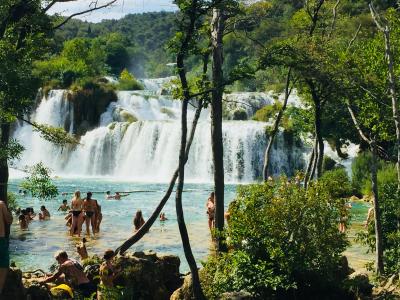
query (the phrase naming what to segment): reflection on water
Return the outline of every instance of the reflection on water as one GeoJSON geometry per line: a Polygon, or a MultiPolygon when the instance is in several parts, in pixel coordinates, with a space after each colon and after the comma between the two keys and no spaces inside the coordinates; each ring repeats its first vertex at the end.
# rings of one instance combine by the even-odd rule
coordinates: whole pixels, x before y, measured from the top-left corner
{"type": "MultiPolygon", "coordinates": [[[[87,247],[89,254],[102,254],[105,249],[118,247],[122,242],[133,234],[133,217],[137,209],[141,209],[146,220],[161,199],[167,186],[163,184],[151,184],[129,183],[90,179],[83,179],[79,180],[56,180],[60,192],[68,192],[68,202],[76,189],[80,189],[83,195],[88,191],[94,192],[93,198],[98,200],[102,207],[103,219],[100,233],[94,237],[88,239],[87,247]],[[146,192],[133,193],[119,200],[105,200],[104,192],[108,190],[112,192],[119,191],[131,191],[138,190],[146,192]]],[[[49,201],[40,201],[27,196],[19,198],[18,202],[21,207],[34,207],[37,214],[41,205],[45,205],[51,215],[51,221],[38,221],[37,217],[29,225],[29,230],[23,232],[17,223],[17,218],[14,219],[10,241],[11,260],[26,271],[40,268],[47,270],[54,262],[53,255],[57,250],[64,249],[72,256],[78,258],[76,247],[81,240],[77,237],[69,237],[64,218],[66,213],[56,211],[65,197],[60,195],[57,199],[49,201]]],[[[198,263],[206,257],[210,249],[210,237],[205,210],[205,204],[212,187],[206,184],[189,184],[184,187],[188,191],[183,194],[183,201],[186,223],[190,237],[191,246],[198,263]]],[[[189,271],[183,252],[178,228],[176,220],[174,194],[172,194],[163,211],[168,219],[161,223],[158,219],[149,232],[135,245],[129,250],[138,251],[151,249],[160,253],[166,253],[179,255],[181,259],[181,272],[189,271]]],[[[225,193],[227,205],[233,198],[236,186],[228,185],[225,193]]],[[[13,186],[14,191],[18,191],[18,186],[13,186]]],[[[85,225],[83,225],[83,232],[85,232],[85,225]]],[[[17,180],[12,182],[18,184],[17,180]]]]}

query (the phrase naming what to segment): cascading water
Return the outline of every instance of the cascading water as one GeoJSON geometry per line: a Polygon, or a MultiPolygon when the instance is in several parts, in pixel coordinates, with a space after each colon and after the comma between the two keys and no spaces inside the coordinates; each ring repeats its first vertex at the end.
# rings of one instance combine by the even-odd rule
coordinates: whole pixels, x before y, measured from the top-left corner
{"type": "MultiPolygon", "coordinates": [[[[99,127],[86,133],[80,140],[81,144],[74,149],[66,147],[62,149],[42,140],[39,135],[26,125],[17,128],[14,136],[19,139],[28,151],[24,152],[20,165],[31,165],[40,161],[54,170],[56,174],[63,176],[108,176],[120,179],[137,181],[158,182],[168,181],[177,166],[180,138],[180,102],[159,94],[154,89],[160,88],[160,80],[153,82],[146,80],[145,86],[154,90],[127,92],[118,92],[118,101],[110,104],[106,111],[101,115],[99,127]]],[[[262,177],[262,168],[267,140],[265,133],[265,123],[253,121],[224,121],[223,126],[225,176],[227,182],[250,182],[262,177]]],[[[186,180],[193,182],[212,182],[212,165],[209,111],[205,109],[199,122],[186,169],[186,180]]],[[[73,105],[67,98],[67,91],[55,90],[50,93],[48,97],[43,99],[31,118],[37,122],[62,127],[71,132],[74,126],[73,105]]],[[[303,148],[287,141],[283,134],[279,134],[275,142],[271,155],[271,168],[273,174],[290,173],[303,167],[303,148]]],[[[246,110],[247,114],[253,113],[257,108],[274,101],[270,94],[256,93],[229,94],[226,100],[238,105],[227,109],[233,110],[241,106],[252,108],[246,110]]],[[[193,119],[195,108],[190,106],[188,114],[189,119],[193,119]]]]}

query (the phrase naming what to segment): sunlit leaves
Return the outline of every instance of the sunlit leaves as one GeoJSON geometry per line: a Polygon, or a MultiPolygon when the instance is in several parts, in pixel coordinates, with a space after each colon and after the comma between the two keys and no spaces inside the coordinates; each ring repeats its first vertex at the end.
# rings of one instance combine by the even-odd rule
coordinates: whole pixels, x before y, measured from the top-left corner
{"type": "Polygon", "coordinates": [[[50,176],[51,170],[43,165],[41,162],[31,167],[26,167],[25,170],[29,175],[20,185],[22,189],[29,191],[33,197],[37,197],[40,199],[46,199],[44,200],[55,198],[58,194],[58,190],[57,186],[53,184],[50,176]]]}

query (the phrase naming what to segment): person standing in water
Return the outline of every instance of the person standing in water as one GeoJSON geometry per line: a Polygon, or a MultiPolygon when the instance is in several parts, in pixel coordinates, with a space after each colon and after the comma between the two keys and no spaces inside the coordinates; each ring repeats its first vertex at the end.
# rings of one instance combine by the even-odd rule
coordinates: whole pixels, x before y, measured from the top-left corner
{"type": "Polygon", "coordinates": [[[82,226],[82,210],[83,202],[81,198],[81,194],[79,190],[75,191],[75,192],[71,202],[72,218],[72,222],[70,230],[70,235],[73,236],[76,232],[80,237],[82,226]]]}
{"type": "Polygon", "coordinates": [[[211,193],[207,201],[206,206],[208,217],[208,224],[210,231],[214,228],[214,223],[215,207],[214,200],[215,202],[214,196],[214,192],[211,192],[211,193]]]}
{"type": "Polygon", "coordinates": [[[93,235],[95,234],[96,230],[96,221],[95,214],[97,210],[96,200],[92,199],[92,193],[88,192],[86,197],[83,202],[83,209],[85,216],[86,229],[86,233],[89,237],[90,235],[90,227],[91,225],[93,235]]]}
{"type": "Polygon", "coordinates": [[[133,222],[135,229],[135,231],[139,230],[143,225],[145,223],[144,219],[142,215],[142,211],[140,210],[139,209],[136,213],[135,217],[134,218],[133,222]]]}
{"type": "Polygon", "coordinates": [[[67,201],[68,200],[64,199],[61,206],[58,209],[58,211],[66,212],[70,210],[71,209],[67,203],[67,201]]]}
{"type": "Polygon", "coordinates": [[[39,220],[50,220],[50,215],[49,211],[44,207],[46,206],[41,206],[40,211],[41,209],[41,213],[39,213],[39,220]]]}

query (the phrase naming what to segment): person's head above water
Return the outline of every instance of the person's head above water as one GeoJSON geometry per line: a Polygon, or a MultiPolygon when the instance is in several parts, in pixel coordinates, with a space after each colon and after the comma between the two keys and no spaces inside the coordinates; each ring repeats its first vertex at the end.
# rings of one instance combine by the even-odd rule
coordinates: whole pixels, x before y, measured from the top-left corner
{"type": "Polygon", "coordinates": [[[115,192],[116,196],[117,195],[121,194],[119,192],[115,192]]]}
{"type": "Polygon", "coordinates": [[[92,196],[92,192],[88,191],[90,192],[87,192],[86,199],[89,199],[90,200],[92,196]]]}
{"type": "Polygon", "coordinates": [[[43,211],[46,210],[45,206],[42,205],[40,208],[42,212],[43,211]]]}
{"type": "Polygon", "coordinates": [[[67,200],[65,199],[61,202],[66,205],[67,204],[67,200]]]}
{"type": "Polygon", "coordinates": [[[106,191],[106,194],[109,195],[112,193],[110,191],[106,191]]]}
{"type": "Polygon", "coordinates": [[[135,218],[139,219],[142,218],[142,211],[141,210],[137,210],[135,218]]]}
{"type": "Polygon", "coordinates": [[[81,196],[81,194],[79,190],[77,190],[76,192],[75,190],[74,197],[76,198],[80,198],[81,196]]]}

